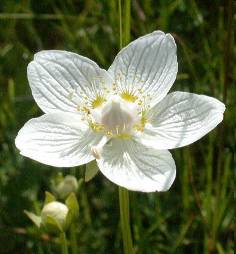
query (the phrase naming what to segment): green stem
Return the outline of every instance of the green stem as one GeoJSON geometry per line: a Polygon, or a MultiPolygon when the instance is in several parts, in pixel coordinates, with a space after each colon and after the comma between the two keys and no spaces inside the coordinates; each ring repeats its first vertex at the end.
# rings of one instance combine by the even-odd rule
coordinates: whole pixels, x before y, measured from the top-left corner
{"type": "Polygon", "coordinates": [[[76,230],[74,224],[73,226],[73,222],[70,228],[70,238],[71,246],[72,254],[78,254],[78,248],[77,243],[76,230]]]}
{"type": "Polygon", "coordinates": [[[119,43],[120,48],[121,50],[123,46],[123,42],[122,35],[123,34],[122,27],[122,13],[121,4],[121,0],[118,0],[118,4],[119,20],[119,36],[120,34],[119,43]]]}
{"type": "Polygon", "coordinates": [[[124,42],[126,46],[129,43],[130,39],[130,16],[131,10],[130,12],[131,5],[131,1],[129,0],[125,0],[125,19],[124,34],[124,42]]]}
{"type": "MultiPolygon", "coordinates": [[[[120,218],[122,234],[123,242],[124,253],[127,254],[133,254],[133,247],[131,234],[130,225],[129,201],[129,194],[127,189],[120,187],[119,188],[119,196],[120,214],[120,218]]],[[[130,0],[125,0],[125,16],[124,37],[124,41],[123,39],[122,18],[122,9],[121,0],[118,0],[119,23],[119,25],[120,40],[119,41],[120,45],[119,45],[121,50],[122,48],[124,43],[128,45],[130,38],[130,7],[131,3],[130,0]]]]}
{"type": "Polygon", "coordinates": [[[63,232],[60,234],[60,238],[61,248],[62,254],[68,254],[69,252],[68,253],[68,248],[66,236],[65,232],[63,232]]]}
{"type": "Polygon", "coordinates": [[[129,204],[129,195],[128,190],[125,189],[121,187],[119,187],[119,195],[120,213],[121,226],[123,241],[124,253],[127,254],[132,254],[133,252],[133,247],[131,235],[130,224],[129,204]]]}

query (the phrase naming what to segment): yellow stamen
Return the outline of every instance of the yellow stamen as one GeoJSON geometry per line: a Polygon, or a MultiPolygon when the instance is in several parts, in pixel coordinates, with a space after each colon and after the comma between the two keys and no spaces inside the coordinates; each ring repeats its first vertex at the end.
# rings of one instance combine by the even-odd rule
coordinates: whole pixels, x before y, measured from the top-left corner
{"type": "Polygon", "coordinates": [[[140,122],[133,127],[138,131],[139,131],[143,132],[146,124],[148,121],[146,114],[146,112],[144,111],[142,111],[141,116],[140,122]]]}
{"type": "Polygon", "coordinates": [[[125,100],[129,102],[134,102],[139,98],[133,94],[128,92],[129,91],[125,91],[123,92],[122,92],[120,96],[125,100]]]}
{"type": "Polygon", "coordinates": [[[104,126],[101,124],[90,122],[89,124],[92,129],[97,132],[100,132],[104,130],[104,126]]]}
{"type": "Polygon", "coordinates": [[[92,103],[91,104],[93,109],[94,109],[102,105],[106,100],[105,98],[100,95],[97,95],[96,99],[92,101],[92,103]]]}
{"type": "Polygon", "coordinates": [[[82,110],[83,111],[88,114],[90,114],[90,110],[86,107],[83,107],[82,110]]]}
{"type": "Polygon", "coordinates": [[[146,125],[144,124],[146,124],[148,120],[144,111],[142,111],[141,120],[141,125],[144,126],[146,125]]]}
{"type": "Polygon", "coordinates": [[[131,135],[129,134],[124,133],[122,134],[118,134],[113,137],[115,138],[126,139],[130,139],[131,137],[131,135]]]}

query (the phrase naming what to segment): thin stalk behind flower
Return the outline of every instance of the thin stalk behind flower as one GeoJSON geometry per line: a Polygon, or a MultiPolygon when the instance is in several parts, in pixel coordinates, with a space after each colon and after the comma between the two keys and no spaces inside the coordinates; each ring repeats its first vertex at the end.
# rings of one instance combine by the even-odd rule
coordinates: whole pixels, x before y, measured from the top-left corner
{"type": "Polygon", "coordinates": [[[132,254],[133,252],[133,247],[131,233],[130,226],[130,222],[129,203],[129,193],[127,189],[120,187],[119,188],[119,198],[120,212],[121,226],[123,242],[124,252],[126,254],[132,254]]]}
{"type": "MultiPolygon", "coordinates": [[[[129,202],[129,194],[128,190],[124,188],[119,186],[119,195],[120,217],[121,226],[123,242],[124,253],[127,254],[132,254],[133,252],[132,235],[131,237],[130,223],[129,202]]],[[[126,1],[125,2],[125,23],[124,36],[125,44],[128,44],[130,39],[130,1],[128,0],[126,1]]],[[[123,46],[123,42],[122,15],[121,0],[119,0],[118,6],[119,12],[119,20],[120,42],[120,48],[121,50],[123,46]]]]}

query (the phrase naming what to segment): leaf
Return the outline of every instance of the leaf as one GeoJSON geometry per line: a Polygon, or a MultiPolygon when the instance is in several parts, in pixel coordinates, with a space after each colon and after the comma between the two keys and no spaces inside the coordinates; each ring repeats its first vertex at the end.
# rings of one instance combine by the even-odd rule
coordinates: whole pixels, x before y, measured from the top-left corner
{"type": "Polygon", "coordinates": [[[53,195],[49,192],[46,191],[45,194],[45,198],[44,205],[45,205],[54,201],[56,201],[56,198],[53,196],[55,195],[53,195]]]}
{"type": "Polygon", "coordinates": [[[39,228],[41,225],[41,217],[36,215],[33,213],[26,210],[24,210],[24,212],[31,221],[39,228]]]}
{"type": "Polygon", "coordinates": [[[97,165],[96,160],[95,160],[91,162],[86,165],[85,176],[85,182],[87,182],[91,180],[91,179],[95,177],[99,170],[98,166],[97,165]]]}

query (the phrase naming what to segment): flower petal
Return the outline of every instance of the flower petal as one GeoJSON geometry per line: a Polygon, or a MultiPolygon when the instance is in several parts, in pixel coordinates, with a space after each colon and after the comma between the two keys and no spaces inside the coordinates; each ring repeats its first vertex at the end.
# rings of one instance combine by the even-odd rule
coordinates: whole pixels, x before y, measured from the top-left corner
{"type": "Polygon", "coordinates": [[[150,123],[145,128],[144,133],[141,134],[135,139],[145,145],[153,147],[157,149],[170,149],[184,146],[193,143],[205,135],[217,126],[222,120],[225,109],[225,105],[216,99],[208,96],[200,95],[184,92],[173,92],[168,95],[152,109],[152,114],[150,123]]]}
{"type": "Polygon", "coordinates": [[[86,123],[81,121],[78,115],[71,113],[55,113],[53,114],[46,114],[38,118],[34,118],[27,122],[19,132],[16,138],[15,142],[22,155],[38,161],[45,164],[57,167],[69,167],[76,166],[87,163],[95,158],[90,153],[91,146],[95,145],[101,140],[101,136],[96,134],[90,129],[86,123]]]}
{"type": "Polygon", "coordinates": [[[86,96],[90,97],[100,92],[101,88],[106,85],[111,85],[112,83],[111,79],[106,71],[100,68],[96,63],[89,59],[80,55],[65,51],[50,50],[46,51],[42,51],[34,55],[34,59],[28,66],[27,70],[29,83],[31,87],[33,96],[39,106],[45,113],[49,113],[61,111],[68,112],[76,112],[78,104],[80,104],[81,99],[86,96]]]}
{"type": "Polygon", "coordinates": [[[133,88],[137,89],[141,89],[143,93],[149,94],[152,96],[151,105],[153,105],[160,101],[168,92],[175,80],[178,68],[176,52],[176,45],[173,37],[169,34],[165,34],[159,30],[139,38],[132,42],[120,51],[113,62],[108,71],[113,77],[119,87],[124,90],[132,91],[133,88]]]}
{"type": "Polygon", "coordinates": [[[131,140],[126,140],[114,139],[104,146],[100,159],[97,160],[98,166],[103,174],[111,181],[130,190],[146,192],[165,191],[169,189],[175,179],[176,171],[175,163],[169,151],[165,150],[158,150],[146,147],[131,140]]]}

